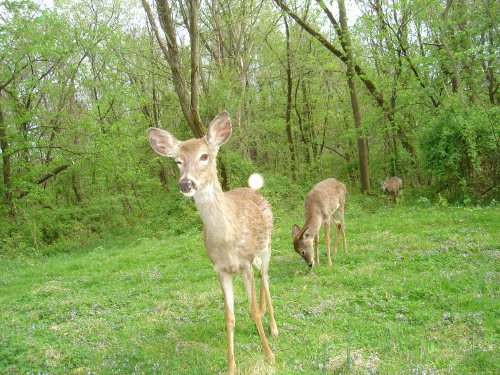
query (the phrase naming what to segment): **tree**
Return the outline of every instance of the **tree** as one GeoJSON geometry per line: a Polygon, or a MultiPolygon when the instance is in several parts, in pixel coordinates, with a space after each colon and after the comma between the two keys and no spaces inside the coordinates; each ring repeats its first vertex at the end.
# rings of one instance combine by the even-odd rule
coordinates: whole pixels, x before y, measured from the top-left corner
{"type": "Polygon", "coordinates": [[[189,18],[184,20],[189,35],[190,43],[190,80],[191,90],[188,89],[188,82],[185,76],[182,62],[181,51],[176,30],[176,22],[174,16],[172,5],[167,1],[156,1],[159,21],[165,36],[165,41],[161,36],[150,6],[147,0],[141,0],[149,21],[163,54],[169,65],[172,71],[172,77],[174,85],[182,110],[183,114],[195,137],[201,138],[205,133],[204,128],[199,111],[199,93],[200,71],[199,33],[198,29],[199,7],[199,0],[189,0],[188,6],[189,18]]]}
{"type": "MultiPolygon", "coordinates": [[[[370,184],[368,164],[368,148],[366,138],[361,130],[361,115],[359,101],[355,83],[354,60],[351,41],[347,23],[347,18],[344,0],[338,0],[340,26],[342,35],[342,43],[345,53],[346,60],[347,78],[349,88],[354,121],[355,127],[358,131],[357,138],[357,143],[360,175],[361,179],[361,189],[364,194],[368,194],[370,191],[370,184]]],[[[322,5],[327,9],[323,2],[322,5]]]]}
{"type": "MultiPolygon", "coordinates": [[[[359,133],[361,130],[361,117],[354,80],[354,70],[358,74],[374,96],[383,103],[383,99],[381,95],[370,80],[364,75],[364,71],[354,61],[352,53],[345,14],[345,6],[343,2],[339,2],[339,11],[342,7],[344,10],[343,22],[345,22],[345,28],[339,25],[326,5],[322,0],[317,0],[318,4],[323,11],[334,28],[340,40],[343,51],[341,51],[332,44],[323,35],[295,13],[281,0],[274,0],[277,5],[300,25],[305,30],[315,38],[335,56],[341,60],[347,67],[347,74],[355,125],[359,133]]],[[[368,149],[366,140],[362,134],[358,133],[358,140],[357,144],[358,148],[359,168],[361,179],[361,191],[366,194],[370,192],[370,184],[368,164],[368,149]]]]}

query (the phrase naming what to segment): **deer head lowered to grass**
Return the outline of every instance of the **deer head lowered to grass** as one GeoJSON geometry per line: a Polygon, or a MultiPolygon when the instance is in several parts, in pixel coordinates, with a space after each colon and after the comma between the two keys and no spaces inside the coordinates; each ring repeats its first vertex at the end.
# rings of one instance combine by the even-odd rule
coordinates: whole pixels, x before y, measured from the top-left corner
{"type": "Polygon", "coordinates": [[[305,205],[305,222],[302,228],[295,224],[292,229],[294,250],[297,251],[311,268],[315,264],[319,264],[319,232],[322,225],[324,225],[325,231],[325,245],[327,252],[327,265],[332,266],[330,251],[330,224],[332,220],[335,222],[336,227],[334,243],[334,255],[337,255],[337,249],[339,233],[342,230],[344,253],[347,253],[346,246],[346,242],[344,216],[344,210],[346,191],[345,185],[333,178],[329,178],[320,182],[313,187],[306,196],[305,205]]]}
{"type": "Polygon", "coordinates": [[[244,283],[250,307],[251,316],[254,320],[268,359],[274,361],[274,355],[268,343],[261,320],[267,303],[270,316],[270,329],[273,336],[278,335],[269,287],[269,278],[268,274],[271,252],[271,236],[273,219],[270,203],[255,190],[250,188],[238,188],[227,192],[223,192],[217,176],[216,158],[220,146],[228,140],[232,131],[231,121],[227,112],[223,111],[212,121],[204,138],[179,141],[167,131],[150,127],[148,134],[151,147],[160,155],[174,158],[180,170],[179,190],[186,196],[193,198],[203,222],[203,232],[205,248],[210,259],[219,275],[220,283],[224,297],[228,348],[227,352],[228,362],[228,371],[231,375],[235,371],[234,348],[234,330],[235,322],[232,277],[233,273],[242,273],[244,283]],[[252,263],[259,268],[261,281],[260,298],[259,305],[257,302],[252,263]]]}

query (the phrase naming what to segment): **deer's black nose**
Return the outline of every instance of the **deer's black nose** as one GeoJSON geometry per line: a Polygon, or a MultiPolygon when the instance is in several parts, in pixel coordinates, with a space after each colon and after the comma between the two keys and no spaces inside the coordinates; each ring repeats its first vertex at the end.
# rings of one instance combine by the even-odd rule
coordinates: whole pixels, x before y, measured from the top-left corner
{"type": "Polygon", "coordinates": [[[189,179],[185,178],[181,180],[180,180],[178,185],[181,192],[186,193],[188,193],[196,187],[193,181],[189,179]]]}

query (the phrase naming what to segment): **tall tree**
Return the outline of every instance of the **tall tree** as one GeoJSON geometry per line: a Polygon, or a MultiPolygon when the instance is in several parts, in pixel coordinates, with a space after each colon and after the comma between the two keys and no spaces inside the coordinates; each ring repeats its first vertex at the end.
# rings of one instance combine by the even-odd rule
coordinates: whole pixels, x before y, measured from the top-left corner
{"type": "Polygon", "coordinates": [[[344,0],[338,0],[339,18],[343,44],[346,58],[346,71],[348,84],[355,127],[357,131],[357,140],[358,158],[362,192],[366,194],[370,193],[370,184],[368,164],[368,147],[365,134],[362,129],[360,106],[355,81],[354,60],[350,35],[348,27],[346,10],[344,0]]]}
{"type": "Polygon", "coordinates": [[[200,116],[199,101],[200,62],[198,21],[199,15],[199,0],[189,0],[188,5],[189,18],[185,22],[189,22],[186,26],[190,40],[190,88],[189,90],[188,81],[184,73],[184,68],[182,63],[181,48],[178,41],[177,23],[174,14],[174,10],[172,5],[169,1],[155,0],[159,22],[166,38],[161,37],[154,15],[151,8],[147,0],[141,0],[149,21],[163,54],[169,65],[172,71],[172,77],[174,85],[180,104],[183,114],[195,137],[202,137],[205,133],[203,124],[200,116]]]}
{"type": "Polygon", "coordinates": [[[291,158],[291,163],[292,179],[296,180],[297,176],[295,165],[296,161],[295,146],[292,133],[291,115],[292,105],[292,96],[293,86],[291,64],[290,32],[288,22],[286,16],[284,18],[286,41],[286,64],[285,62],[287,96],[286,103],[285,119],[286,123],[286,129],[287,139],[289,147],[291,158]]]}
{"type": "Polygon", "coordinates": [[[7,132],[7,126],[5,120],[1,101],[2,93],[0,90],[0,148],[2,155],[3,169],[2,167],[3,174],[2,172],[3,177],[4,201],[9,210],[9,214],[11,217],[15,217],[15,210],[13,198],[12,174],[11,161],[11,152],[7,132]]]}
{"type": "MultiPolygon", "coordinates": [[[[316,1],[331,23],[335,30],[339,38],[342,49],[341,51],[336,47],[322,34],[305,20],[292,11],[284,1],[280,0],[273,0],[277,5],[300,25],[305,30],[316,39],[347,66],[351,66],[350,70],[356,72],[370,92],[382,106],[385,103],[382,95],[360,66],[354,62],[349,38],[346,38],[347,26],[344,30],[336,20],[331,12],[322,0],[316,0],[316,1]]],[[[357,144],[358,148],[360,180],[362,193],[370,193],[370,184],[368,164],[368,149],[366,140],[362,135],[358,134],[358,140],[357,144]]],[[[361,116],[359,110],[359,103],[352,103],[353,100],[357,101],[357,95],[355,89],[354,74],[350,75],[349,67],[347,72],[350,90],[351,102],[353,110],[355,125],[360,128],[361,120],[361,116]]],[[[339,2],[339,9],[343,6],[339,2]]]]}

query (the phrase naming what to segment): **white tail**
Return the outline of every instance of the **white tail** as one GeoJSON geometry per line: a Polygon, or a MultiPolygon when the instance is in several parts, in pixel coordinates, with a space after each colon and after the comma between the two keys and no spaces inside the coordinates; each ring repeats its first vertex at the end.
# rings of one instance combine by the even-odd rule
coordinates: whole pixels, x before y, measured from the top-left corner
{"type": "Polygon", "coordinates": [[[330,225],[332,218],[335,223],[336,227],[334,243],[334,255],[337,255],[337,251],[338,239],[340,230],[342,231],[344,252],[347,255],[344,215],[344,210],[346,191],[345,185],[333,178],[329,178],[320,182],[311,189],[307,195],[305,202],[305,225],[301,228],[295,224],[292,229],[294,250],[299,253],[311,268],[315,263],[319,265],[319,231],[322,225],[324,225],[325,233],[325,245],[327,252],[327,265],[332,266],[330,251],[330,225]]]}
{"type": "Polygon", "coordinates": [[[158,154],[174,158],[180,170],[179,190],[186,196],[193,197],[204,225],[203,232],[206,251],[218,274],[224,298],[228,347],[228,371],[231,375],[235,371],[234,350],[234,328],[235,324],[232,274],[241,271],[249,302],[251,315],[255,322],[268,359],[274,360],[274,355],[268,343],[261,320],[267,303],[270,316],[270,329],[273,336],[278,335],[269,287],[269,278],[268,274],[271,252],[271,237],[273,218],[270,204],[253,188],[239,188],[224,193],[217,178],[216,157],[220,146],[228,140],[232,131],[232,125],[228,114],[225,110],[212,121],[204,138],[180,141],[164,130],[153,128],[148,129],[150,145],[158,154]],[[252,263],[259,267],[261,283],[259,306],[257,302],[252,263]]]}
{"type": "Polygon", "coordinates": [[[381,181],[381,187],[383,191],[387,194],[392,194],[393,196],[394,203],[396,203],[398,197],[401,189],[402,187],[403,182],[401,178],[395,176],[393,177],[388,178],[384,181],[381,181]]]}

